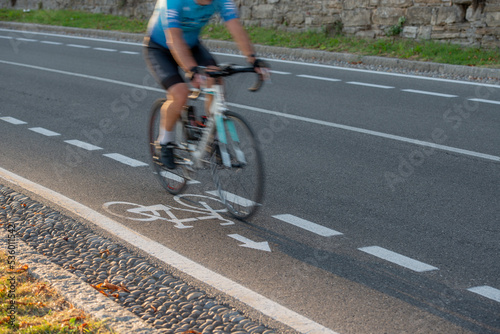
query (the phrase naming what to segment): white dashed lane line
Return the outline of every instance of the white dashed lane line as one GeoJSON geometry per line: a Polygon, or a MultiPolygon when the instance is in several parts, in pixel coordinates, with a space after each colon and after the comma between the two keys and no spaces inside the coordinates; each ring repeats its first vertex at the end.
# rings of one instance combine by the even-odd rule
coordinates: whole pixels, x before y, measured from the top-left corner
{"type": "Polygon", "coordinates": [[[347,84],[363,86],[375,88],[388,89],[393,89],[396,87],[381,85],[367,83],[359,82],[350,81],[352,82],[346,82],[347,84]]]}
{"type": "Polygon", "coordinates": [[[367,247],[359,248],[360,251],[367,253],[379,258],[412,270],[418,272],[422,272],[434,270],[438,270],[438,268],[410,258],[406,256],[391,251],[378,246],[371,246],[367,247]]]}
{"type": "Polygon", "coordinates": [[[137,167],[148,166],[148,164],[138,160],[127,157],[118,153],[111,153],[109,154],[103,154],[103,156],[107,157],[132,167],[137,167]]]}
{"type": "Polygon", "coordinates": [[[29,130],[33,131],[40,134],[47,136],[60,136],[60,134],[56,132],[54,132],[50,130],[40,127],[35,127],[33,128],[29,128],[29,130]]]}
{"type": "Polygon", "coordinates": [[[329,237],[338,235],[342,235],[344,233],[339,232],[323,226],[295,216],[290,214],[283,214],[279,215],[271,216],[274,218],[303,229],[321,236],[325,237],[329,237]]]}
{"type": "Polygon", "coordinates": [[[26,42],[37,42],[39,41],[35,39],[23,38],[15,38],[19,41],[26,42]]]}
{"type": "Polygon", "coordinates": [[[77,48],[88,49],[92,47],[86,45],[72,44],[66,44],[66,46],[71,47],[77,48]]]}
{"type": "Polygon", "coordinates": [[[62,45],[64,44],[60,42],[48,41],[41,41],[39,42],[43,44],[54,45],[62,45]]]}
{"type": "Polygon", "coordinates": [[[66,44],[59,42],[52,41],[46,40],[42,40],[27,38],[23,38],[19,37],[15,38],[11,36],[0,36],[0,39],[4,39],[15,40],[21,42],[39,42],[43,44],[52,45],[64,45],[69,47],[85,49],[92,49],[97,51],[110,52],[118,52],[123,54],[134,55],[140,55],[140,52],[130,51],[119,51],[116,49],[107,48],[101,47],[92,47],[87,45],[75,44],[66,44]]]}
{"type": "Polygon", "coordinates": [[[64,142],[78,147],[83,149],[91,151],[96,150],[102,150],[102,148],[85,142],[77,140],[65,140],[64,142]]]}
{"type": "Polygon", "coordinates": [[[448,98],[452,98],[459,97],[456,95],[444,94],[440,93],[425,91],[409,89],[402,89],[401,91],[403,92],[419,94],[435,96],[448,98]]]}
{"type": "Polygon", "coordinates": [[[339,82],[341,81],[340,79],[336,79],[332,78],[322,77],[307,75],[297,75],[297,77],[312,79],[327,81],[335,82],[339,82]]]}
{"type": "Polygon", "coordinates": [[[12,117],[6,116],[8,117],[0,117],[0,120],[2,120],[11,124],[17,125],[26,124],[28,124],[27,123],[18,119],[12,117]]]}
{"type": "Polygon", "coordinates": [[[469,101],[481,102],[484,103],[495,104],[500,105],[500,101],[489,100],[476,98],[471,98],[473,99],[469,99],[469,101]]]}
{"type": "Polygon", "coordinates": [[[106,48],[96,47],[98,48],[93,48],[93,49],[98,51],[113,52],[117,52],[117,50],[116,49],[112,49],[106,48]]]}
{"type": "Polygon", "coordinates": [[[500,303],[500,290],[497,289],[489,286],[478,286],[480,287],[475,287],[467,289],[469,291],[475,293],[492,300],[500,303]]]}

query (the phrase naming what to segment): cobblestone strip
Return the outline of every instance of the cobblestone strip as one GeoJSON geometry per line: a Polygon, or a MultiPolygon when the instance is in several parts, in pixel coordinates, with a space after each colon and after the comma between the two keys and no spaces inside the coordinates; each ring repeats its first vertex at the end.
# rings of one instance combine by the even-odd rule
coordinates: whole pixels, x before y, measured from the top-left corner
{"type": "Polygon", "coordinates": [[[15,231],[17,246],[16,258],[29,266],[34,274],[54,285],[72,303],[89,313],[103,319],[109,319],[115,329],[121,333],[181,333],[188,330],[195,330],[205,334],[276,334],[276,331],[250,319],[241,312],[216,300],[200,290],[173,276],[141,256],[135,254],[119,244],[98,235],[84,225],[30,198],[0,184],[0,225],[2,229],[0,246],[6,248],[7,242],[6,229],[15,231]],[[100,289],[102,293],[97,292],[91,285],[100,289]]]}

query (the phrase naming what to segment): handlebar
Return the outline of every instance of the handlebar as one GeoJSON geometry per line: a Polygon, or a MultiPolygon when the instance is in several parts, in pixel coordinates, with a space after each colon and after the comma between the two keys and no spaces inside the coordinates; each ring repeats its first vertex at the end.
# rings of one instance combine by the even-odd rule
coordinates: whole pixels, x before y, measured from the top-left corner
{"type": "MultiPolygon", "coordinates": [[[[239,73],[256,73],[257,75],[257,80],[252,87],[249,88],[249,91],[254,92],[258,91],[261,87],[264,81],[270,75],[267,73],[257,73],[255,69],[254,67],[238,67],[234,65],[223,65],[217,70],[213,71],[209,70],[205,67],[201,67],[204,75],[214,78],[218,78],[230,76],[239,73]]],[[[262,70],[267,72],[266,67],[262,70]]]]}

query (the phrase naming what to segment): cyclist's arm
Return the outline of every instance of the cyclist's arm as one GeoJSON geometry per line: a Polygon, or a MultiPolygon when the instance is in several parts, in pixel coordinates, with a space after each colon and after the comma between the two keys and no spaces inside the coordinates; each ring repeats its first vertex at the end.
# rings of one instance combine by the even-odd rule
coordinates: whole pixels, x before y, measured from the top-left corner
{"type": "Polygon", "coordinates": [[[237,44],[242,53],[247,57],[247,61],[253,64],[255,60],[255,52],[253,46],[247,33],[245,29],[238,18],[235,18],[225,22],[227,28],[231,34],[234,40],[237,44]]]}
{"type": "Polygon", "coordinates": [[[186,73],[190,71],[193,67],[197,66],[197,64],[188,45],[187,44],[183,36],[183,32],[181,28],[168,28],[165,32],[167,38],[167,42],[169,49],[174,57],[176,61],[179,65],[186,73]]]}

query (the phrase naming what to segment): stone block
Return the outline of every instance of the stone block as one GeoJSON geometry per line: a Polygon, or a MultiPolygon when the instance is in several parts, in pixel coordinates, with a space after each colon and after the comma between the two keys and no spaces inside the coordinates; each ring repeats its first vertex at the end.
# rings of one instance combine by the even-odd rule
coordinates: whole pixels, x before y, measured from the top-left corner
{"type": "Polygon", "coordinates": [[[429,40],[431,39],[432,27],[433,26],[420,26],[418,34],[418,39],[429,40]]]}
{"type": "Polygon", "coordinates": [[[414,0],[414,5],[419,5],[423,6],[428,5],[440,5],[444,4],[448,5],[450,4],[450,0],[414,0]]]}
{"type": "Polygon", "coordinates": [[[358,8],[364,8],[368,7],[369,3],[369,0],[345,0],[343,4],[343,9],[346,10],[352,10],[358,8]]]}
{"type": "Polygon", "coordinates": [[[437,10],[437,14],[435,22],[431,22],[436,25],[448,25],[456,23],[465,22],[465,11],[462,6],[454,5],[450,7],[441,7],[437,10]]]}
{"type": "Polygon", "coordinates": [[[433,14],[433,8],[429,7],[411,7],[407,9],[406,14],[406,24],[411,25],[427,25],[431,24],[431,22],[433,14]]]}
{"type": "Polygon", "coordinates": [[[470,22],[479,21],[481,21],[485,19],[486,15],[486,13],[480,10],[475,10],[471,7],[473,6],[469,6],[466,11],[465,19],[470,22]]]}
{"type": "Polygon", "coordinates": [[[264,5],[258,5],[253,7],[252,10],[252,18],[255,19],[271,19],[273,16],[273,10],[275,6],[267,4],[262,4],[264,5]]]}
{"type": "Polygon", "coordinates": [[[369,27],[371,24],[371,10],[358,8],[353,10],[346,10],[341,14],[342,20],[344,27],[363,26],[369,27]]]}
{"type": "Polygon", "coordinates": [[[284,16],[287,23],[291,26],[294,26],[299,25],[304,23],[305,19],[304,14],[300,13],[290,13],[284,16]]]}
{"type": "Polygon", "coordinates": [[[467,5],[471,5],[473,1],[474,0],[452,0],[453,5],[454,4],[467,5]]]}
{"type": "Polygon", "coordinates": [[[364,31],[359,31],[356,33],[355,34],[356,37],[359,37],[365,39],[374,39],[376,35],[376,32],[372,30],[362,30],[364,31]]]}
{"type": "Polygon", "coordinates": [[[379,7],[373,12],[372,22],[373,24],[382,25],[392,25],[397,24],[400,17],[405,16],[405,10],[402,8],[383,7],[379,7]]]}
{"type": "Polygon", "coordinates": [[[406,38],[415,39],[417,38],[418,34],[419,28],[415,26],[407,26],[403,28],[402,37],[406,38]]]}
{"type": "Polygon", "coordinates": [[[239,10],[239,15],[241,20],[246,20],[251,19],[252,11],[249,7],[240,7],[239,10]]]}
{"type": "Polygon", "coordinates": [[[380,0],[380,2],[378,6],[383,7],[395,7],[404,8],[409,7],[413,5],[413,0],[380,0]]]}
{"type": "Polygon", "coordinates": [[[487,12],[486,15],[485,22],[488,27],[500,27],[500,12],[487,12]]]}

